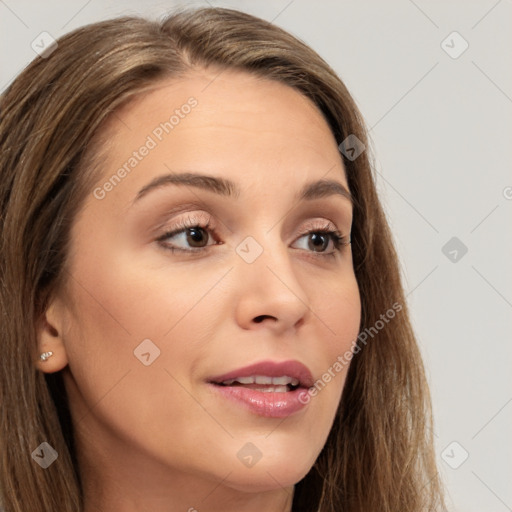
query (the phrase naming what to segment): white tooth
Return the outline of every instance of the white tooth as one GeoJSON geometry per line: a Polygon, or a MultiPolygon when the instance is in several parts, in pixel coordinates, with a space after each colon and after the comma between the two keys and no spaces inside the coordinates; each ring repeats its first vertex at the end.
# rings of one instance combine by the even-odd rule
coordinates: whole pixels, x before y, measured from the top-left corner
{"type": "Polygon", "coordinates": [[[283,376],[279,377],[273,377],[272,380],[272,384],[275,385],[286,385],[291,383],[292,379],[291,377],[286,376],[283,376]]]}
{"type": "MultiPolygon", "coordinates": [[[[255,378],[252,376],[248,376],[246,377],[239,377],[235,379],[235,380],[241,384],[251,384],[255,383],[255,378]]],[[[256,383],[258,383],[257,381],[256,379],[256,383]]]]}
{"type": "Polygon", "coordinates": [[[280,393],[288,392],[288,387],[286,386],[275,386],[274,391],[280,393]]]}
{"type": "Polygon", "coordinates": [[[260,384],[267,385],[272,384],[272,377],[266,376],[261,376],[259,375],[254,377],[255,380],[253,382],[257,383],[255,384],[260,384]]]}
{"type": "Polygon", "coordinates": [[[223,381],[222,384],[230,386],[228,385],[230,385],[236,380],[234,379],[228,379],[230,380],[223,381]]]}
{"type": "Polygon", "coordinates": [[[293,386],[298,386],[299,384],[299,380],[295,378],[292,378],[290,384],[293,386]]]}

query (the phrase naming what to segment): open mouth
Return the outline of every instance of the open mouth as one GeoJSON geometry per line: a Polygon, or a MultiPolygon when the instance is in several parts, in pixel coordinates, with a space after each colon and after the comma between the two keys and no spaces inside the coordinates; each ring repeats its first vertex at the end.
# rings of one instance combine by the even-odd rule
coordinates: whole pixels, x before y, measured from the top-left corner
{"type": "Polygon", "coordinates": [[[272,418],[283,418],[305,409],[310,400],[303,399],[314,382],[310,370],[302,363],[292,360],[279,362],[271,361],[263,361],[219,375],[210,378],[206,381],[215,391],[218,396],[242,407],[257,415],[272,418]]]}
{"type": "Polygon", "coordinates": [[[222,382],[214,383],[220,386],[242,387],[266,393],[270,392],[279,393],[283,393],[293,391],[301,387],[298,379],[288,376],[273,377],[267,376],[258,375],[252,376],[238,377],[226,380],[222,382]]]}

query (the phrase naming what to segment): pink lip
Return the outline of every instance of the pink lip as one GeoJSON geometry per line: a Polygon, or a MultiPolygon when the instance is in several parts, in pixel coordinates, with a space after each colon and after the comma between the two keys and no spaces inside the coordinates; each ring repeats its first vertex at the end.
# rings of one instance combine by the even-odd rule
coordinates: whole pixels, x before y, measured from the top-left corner
{"type": "Polygon", "coordinates": [[[307,394],[307,389],[313,385],[313,376],[307,367],[298,361],[287,361],[279,363],[270,361],[264,361],[246,367],[237,369],[224,374],[208,379],[210,386],[224,397],[231,400],[248,409],[252,412],[261,416],[276,418],[286,417],[304,408],[309,401],[300,400],[302,394],[307,394]],[[219,385],[224,381],[252,375],[262,375],[276,377],[286,375],[299,380],[299,387],[293,391],[283,392],[263,392],[241,386],[233,386],[219,385]]]}
{"type": "Polygon", "coordinates": [[[208,379],[209,382],[218,383],[231,379],[255,375],[262,375],[276,377],[286,375],[299,380],[300,386],[308,388],[312,386],[314,382],[311,372],[305,365],[297,361],[290,360],[282,362],[265,361],[257,363],[241,368],[234,370],[222,375],[213,377],[208,379]]]}

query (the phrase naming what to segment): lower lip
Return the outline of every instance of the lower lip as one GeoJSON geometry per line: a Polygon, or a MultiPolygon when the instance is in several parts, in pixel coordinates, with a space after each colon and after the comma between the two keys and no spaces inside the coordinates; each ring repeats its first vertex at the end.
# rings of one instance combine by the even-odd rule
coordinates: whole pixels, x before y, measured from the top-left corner
{"type": "Polygon", "coordinates": [[[299,411],[305,407],[308,403],[302,403],[299,399],[302,394],[307,394],[306,388],[298,388],[292,391],[284,392],[263,392],[241,386],[226,386],[210,384],[214,389],[225,397],[235,402],[248,409],[252,412],[261,416],[272,418],[283,418],[299,411]]]}

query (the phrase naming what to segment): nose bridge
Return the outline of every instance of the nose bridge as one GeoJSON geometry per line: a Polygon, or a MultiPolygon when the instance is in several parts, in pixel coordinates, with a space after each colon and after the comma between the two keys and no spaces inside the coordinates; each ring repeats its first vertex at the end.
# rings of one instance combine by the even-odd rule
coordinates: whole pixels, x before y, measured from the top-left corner
{"type": "Polygon", "coordinates": [[[295,325],[307,312],[309,308],[307,295],[293,268],[289,250],[281,238],[277,229],[266,232],[262,230],[253,236],[248,236],[237,246],[236,251],[240,259],[238,266],[240,293],[239,312],[244,323],[254,322],[254,318],[271,317],[284,327],[295,325]]]}
{"type": "Polygon", "coordinates": [[[297,286],[300,286],[293,270],[288,249],[279,235],[277,228],[266,232],[262,230],[253,236],[247,236],[237,247],[236,252],[246,265],[242,265],[242,271],[245,275],[254,274],[258,282],[263,279],[272,283],[286,282],[291,286],[295,282],[297,286]]]}

